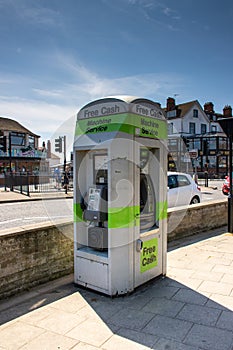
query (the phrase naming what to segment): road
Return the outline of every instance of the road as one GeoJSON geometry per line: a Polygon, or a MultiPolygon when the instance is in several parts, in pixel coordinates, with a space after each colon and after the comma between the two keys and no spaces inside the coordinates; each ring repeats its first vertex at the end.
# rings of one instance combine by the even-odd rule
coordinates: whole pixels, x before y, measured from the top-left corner
{"type": "Polygon", "coordinates": [[[16,202],[10,203],[0,204],[0,230],[2,230],[14,227],[23,227],[26,225],[48,221],[54,223],[61,219],[66,219],[68,221],[73,219],[73,199],[58,199],[56,200],[42,200],[38,201],[16,202]]]}
{"type": "MultiPolygon", "coordinates": [[[[73,199],[58,199],[56,200],[50,200],[34,201],[20,202],[0,204],[0,230],[2,230],[14,227],[23,227],[26,225],[48,221],[55,224],[58,220],[63,219],[69,221],[73,219],[73,199]]],[[[211,183],[211,187],[207,188],[202,188],[202,201],[205,202],[214,200],[225,199],[227,200],[227,196],[224,196],[221,191],[221,187],[222,181],[217,183],[211,183]]]]}
{"type": "Polygon", "coordinates": [[[208,201],[215,200],[227,199],[227,196],[223,195],[221,189],[223,182],[223,180],[213,180],[209,181],[209,187],[207,188],[203,187],[205,186],[200,186],[202,191],[202,201],[204,202],[208,201]]]}

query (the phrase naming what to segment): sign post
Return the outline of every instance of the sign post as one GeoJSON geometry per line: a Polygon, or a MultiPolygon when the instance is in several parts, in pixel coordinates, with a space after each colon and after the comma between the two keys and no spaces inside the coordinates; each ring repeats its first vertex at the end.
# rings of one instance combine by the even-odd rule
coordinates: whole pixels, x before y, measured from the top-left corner
{"type": "Polygon", "coordinates": [[[228,164],[229,170],[230,190],[228,198],[228,231],[229,233],[233,233],[233,211],[232,213],[233,207],[233,194],[232,175],[232,150],[233,130],[233,118],[226,118],[222,119],[219,119],[218,121],[225,134],[227,135],[229,144],[229,166],[228,164]]]}

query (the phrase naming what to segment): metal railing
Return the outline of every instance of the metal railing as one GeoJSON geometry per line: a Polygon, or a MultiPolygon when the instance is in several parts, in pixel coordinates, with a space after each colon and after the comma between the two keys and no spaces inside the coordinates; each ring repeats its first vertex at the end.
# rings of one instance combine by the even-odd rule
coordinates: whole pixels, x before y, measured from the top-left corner
{"type": "Polygon", "coordinates": [[[6,174],[5,177],[5,192],[9,187],[11,191],[16,191],[26,195],[29,196],[29,181],[28,176],[27,174],[23,175],[21,175],[10,173],[12,174],[6,174]]]}
{"type": "MultiPolygon", "coordinates": [[[[45,174],[46,175],[33,175],[25,173],[26,174],[20,173],[12,173],[10,174],[5,174],[5,191],[8,187],[12,191],[16,191],[28,196],[32,193],[53,192],[62,191],[66,191],[63,184],[63,178],[45,174]]],[[[70,178],[68,187],[71,191],[73,188],[73,180],[70,178]]]]}

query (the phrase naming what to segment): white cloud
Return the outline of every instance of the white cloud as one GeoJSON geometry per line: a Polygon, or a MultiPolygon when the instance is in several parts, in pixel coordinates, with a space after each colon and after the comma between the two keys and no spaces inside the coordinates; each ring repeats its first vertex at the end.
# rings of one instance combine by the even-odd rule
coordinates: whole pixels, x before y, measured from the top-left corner
{"type": "Polygon", "coordinates": [[[55,77],[53,81],[51,76],[48,82],[46,77],[41,76],[39,81],[26,76],[24,76],[21,80],[19,76],[10,75],[9,77],[5,74],[0,82],[1,91],[0,102],[0,115],[15,119],[36,134],[41,135],[41,139],[47,139],[54,134],[61,124],[72,116],[74,116],[81,107],[92,100],[111,95],[132,95],[146,97],[161,103],[163,106],[168,95],[180,92],[179,87],[182,83],[182,77],[172,74],[140,74],[132,76],[127,76],[111,78],[100,76],[83,65],[75,62],[72,58],[64,56],[56,56],[58,68],[63,69],[62,74],[66,74],[68,83],[61,79],[58,85],[59,75],[55,77]]]}
{"type": "Polygon", "coordinates": [[[62,97],[62,90],[45,90],[34,88],[33,91],[40,96],[47,97],[62,97]]]}
{"type": "Polygon", "coordinates": [[[10,0],[2,0],[0,3],[0,8],[8,8],[11,12],[12,16],[14,16],[22,21],[30,23],[30,25],[41,25],[51,27],[56,27],[62,25],[62,19],[60,13],[48,7],[44,7],[37,2],[32,3],[32,1],[22,0],[18,1],[10,0]]]}
{"type": "Polygon", "coordinates": [[[0,115],[11,118],[16,120],[31,131],[41,136],[43,139],[45,134],[47,137],[54,134],[56,130],[64,121],[68,119],[77,112],[71,107],[55,105],[44,102],[30,100],[26,100],[12,97],[11,99],[7,99],[0,97],[0,115]]]}

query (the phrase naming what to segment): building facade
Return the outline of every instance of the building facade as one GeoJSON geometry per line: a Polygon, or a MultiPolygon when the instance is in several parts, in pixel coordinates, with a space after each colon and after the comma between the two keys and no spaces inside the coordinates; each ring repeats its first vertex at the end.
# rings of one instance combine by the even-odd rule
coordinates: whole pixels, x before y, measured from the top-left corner
{"type": "Polygon", "coordinates": [[[177,105],[174,98],[168,97],[165,111],[168,122],[168,142],[169,146],[168,165],[168,170],[173,170],[190,172],[196,172],[201,176],[208,172],[209,177],[218,178],[222,178],[227,175],[229,160],[229,149],[228,140],[225,134],[222,130],[218,121],[219,118],[232,118],[232,110],[230,106],[225,106],[222,114],[214,112],[214,106],[212,102],[207,102],[203,109],[197,100],[177,105]]]}
{"type": "Polygon", "coordinates": [[[15,120],[3,117],[0,117],[0,137],[2,141],[0,149],[0,178],[3,178],[5,173],[23,173],[34,174],[40,172],[48,172],[48,165],[46,159],[46,150],[45,146],[40,149],[38,144],[40,136],[35,134],[23,126],[15,120]]]}

